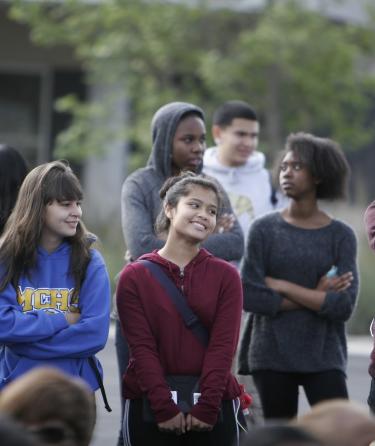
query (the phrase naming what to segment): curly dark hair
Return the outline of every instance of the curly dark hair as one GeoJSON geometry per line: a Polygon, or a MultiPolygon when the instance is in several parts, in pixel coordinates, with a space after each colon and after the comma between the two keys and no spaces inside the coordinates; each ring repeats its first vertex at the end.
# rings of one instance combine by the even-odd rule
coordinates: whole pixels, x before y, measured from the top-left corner
{"type": "Polygon", "coordinates": [[[308,169],[314,178],[319,180],[317,186],[316,195],[318,199],[323,199],[334,200],[347,197],[347,189],[350,172],[350,167],[346,158],[339,144],[331,139],[318,137],[308,133],[299,132],[290,134],[287,139],[285,149],[280,155],[276,164],[275,177],[278,181],[281,163],[287,152],[292,151],[308,169]]]}

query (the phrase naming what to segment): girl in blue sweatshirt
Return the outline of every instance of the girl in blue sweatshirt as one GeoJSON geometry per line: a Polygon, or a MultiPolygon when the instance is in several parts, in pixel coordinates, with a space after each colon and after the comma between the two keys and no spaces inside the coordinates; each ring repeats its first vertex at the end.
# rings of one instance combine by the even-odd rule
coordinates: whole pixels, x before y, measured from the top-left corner
{"type": "Polygon", "coordinates": [[[100,386],[94,370],[102,368],[94,355],[104,347],[108,336],[110,291],[108,276],[103,259],[98,252],[90,247],[93,240],[80,220],[82,213],[81,207],[82,193],[81,185],[71,169],[65,162],[57,161],[38,166],[27,175],[21,187],[15,207],[8,221],[0,243],[0,342],[3,346],[0,351],[0,388],[32,368],[42,365],[54,366],[74,376],[81,376],[94,391],[100,386]]]}

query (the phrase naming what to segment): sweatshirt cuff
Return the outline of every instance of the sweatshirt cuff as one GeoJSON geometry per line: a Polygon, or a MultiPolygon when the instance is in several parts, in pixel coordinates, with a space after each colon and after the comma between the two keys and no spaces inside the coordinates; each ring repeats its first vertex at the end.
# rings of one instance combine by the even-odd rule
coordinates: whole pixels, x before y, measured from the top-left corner
{"type": "Polygon", "coordinates": [[[174,404],[164,410],[154,414],[156,422],[157,423],[159,423],[167,421],[175,417],[180,411],[178,407],[174,404]]]}
{"type": "Polygon", "coordinates": [[[207,405],[202,405],[198,404],[194,405],[191,411],[191,415],[199,420],[212,426],[216,424],[218,419],[219,411],[220,409],[215,411],[210,407],[205,406],[207,405]]]}

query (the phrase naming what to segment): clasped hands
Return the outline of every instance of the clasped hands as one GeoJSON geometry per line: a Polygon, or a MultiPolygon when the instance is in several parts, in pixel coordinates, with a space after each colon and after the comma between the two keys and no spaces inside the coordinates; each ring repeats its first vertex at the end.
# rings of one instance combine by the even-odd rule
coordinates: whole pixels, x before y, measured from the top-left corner
{"type": "Polygon", "coordinates": [[[174,417],[164,422],[158,423],[158,427],[160,431],[164,432],[173,433],[177,435],[180,435],[190,431],[196,431],[200,432],[211,431],[213,427],[212,425],[203,422],[199,420],[190,414],[185,415],[181,412],[174,417]]]}
{"type": "Polygon", "coordinates": [[[226,213],[217,218],[217,221],[215,231],[217,233],[222,233],[229,232],[232,228],[234,224],[235,220],[234,214],[230,214],[226,213]]]}
{"type": "Polygon", "coordinates": [[[353,279],[353,275],[352,272],[348,272],[334,277],[327,277],[327,275],[322,276],[319,281],[316,289],[322,291],[331,291],[340,292],[344,291],[349,288],[353,279]]]}

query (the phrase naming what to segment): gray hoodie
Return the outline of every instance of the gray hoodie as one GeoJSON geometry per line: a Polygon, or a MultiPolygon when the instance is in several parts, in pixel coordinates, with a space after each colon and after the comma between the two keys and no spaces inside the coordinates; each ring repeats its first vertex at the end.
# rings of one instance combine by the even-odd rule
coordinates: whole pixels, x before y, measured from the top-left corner
{"type": "MultiPolygon", "coordinates": [[[[158,238],[155,233],[154,224],[161,209],[162,202],[159,196],[159,191],[165,180],[172,175],[171,163],[172,157],[172,143],[178,125],[184,115],[193,112],[197,114],[204,120],[204,115],[201,109],[191,104],[180,102],[174,102],[161,107],[154,116],[151,124],[153,147],[146,167],[138,169],[125,180],[122,189],[121,207],[123,232],[126,245],[132,259],[136,259],[143,254],[159,249],[164,245],[164,241],[158,238]]],[[[244,248],[243,234],[237,219],[231,230],[225,233],[214,233],[205,242],[203,246],[214,255],[228,261],[239,260],[243,254],[244,248]]],[[[223,213],[233,213],[229,199],[223,188],[219,185],[223,198],[223,213]]],[[[203,169],[200,165],[198,173],[203,169]]]]}

